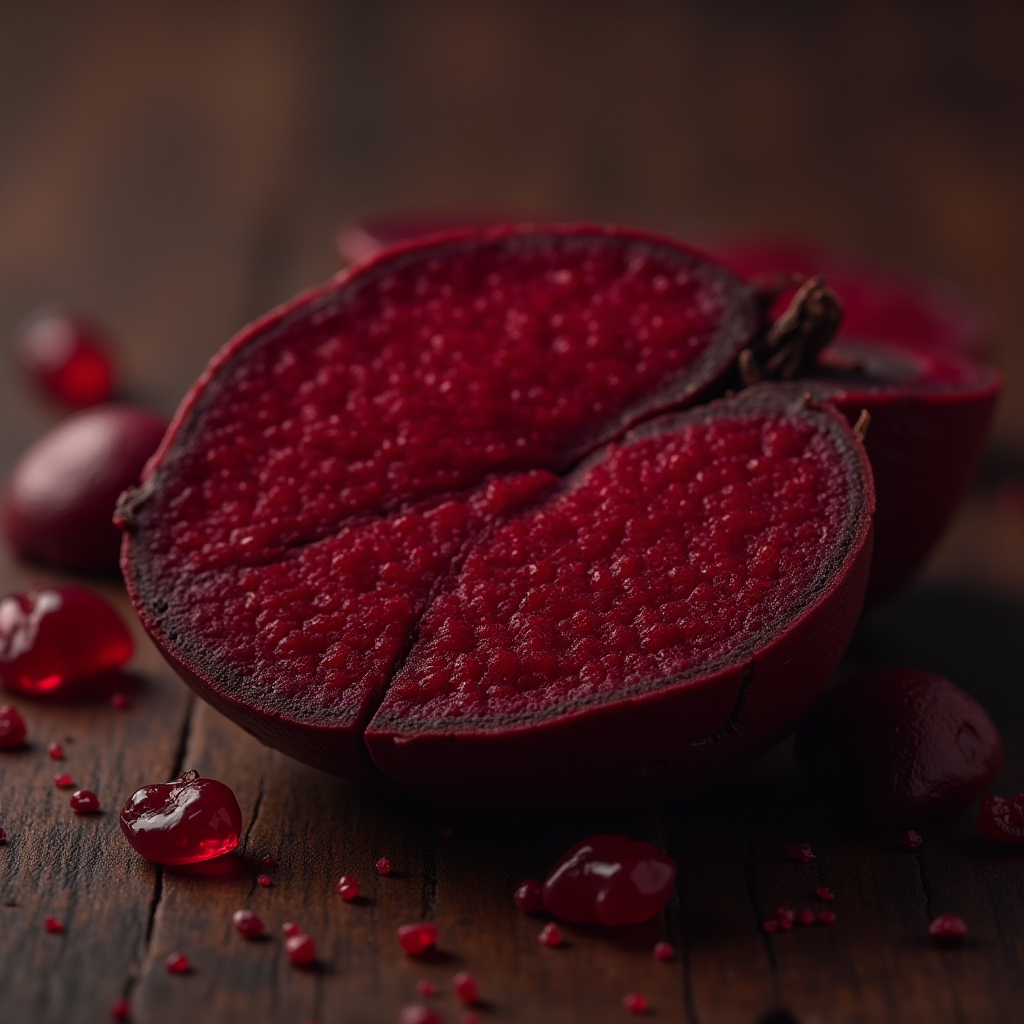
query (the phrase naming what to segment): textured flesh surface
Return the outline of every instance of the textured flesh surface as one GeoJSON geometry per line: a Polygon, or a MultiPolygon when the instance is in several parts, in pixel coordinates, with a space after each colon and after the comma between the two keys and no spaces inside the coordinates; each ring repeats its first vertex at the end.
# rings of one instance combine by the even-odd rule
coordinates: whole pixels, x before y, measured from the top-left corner
{"type": "MultiPolygon", "coordinates": [[[[483,538],[516,527],[515,510],[591,499],[577,464],[594,451],[589,472],[609,472],[619,464],[600,447],[635,423],[702,398],[722,377],[754,327],[748,296],[736,280],[680,246],[637,234],[574,228],[560,233],[493,232],[436,240],[388,253],[260,322],[229,345],[187,399],[139,491],[122,505],[125,577],[141,618],[171,663],[212,702],[269,743],[327,769],[357,776],[368,762],[362,733],[436,597],[467,557],[479,556],[483,538]]],[[[624,636],[632,644],[629,686],[653,686],[668,666],[689,664],[700,675],[699,657],[728,650],[727,623],[713,636],[680,640],[641,601],[624,636]]],[[[832,454],[807,458],[807,473],[862,475],[824,516],[849,541],[830,571],[865,545],[870,498],[849,437],[830,415],[832,454]]],[[[618,691],[610,671],[597,680],[585,634],[572,661],[560,659],[561,670],[582,673],[582,680],[546,679],[547,699],[614,702],[618,691]]],[[[735,672],[708,707],[695,715],[694,740],[724,723],[741,684],[735,672]]],[[[647,557],[657,530],[640,515],[623,540],[626,557],[647,557]],[[649,542],[626,549],[646,531],[649,542]]],[[[508,721],[540,711],[532,696],[496,688],[508,721]]],[[[771,618],[771,600],[739,617],[739,642],[756,642],[758,615],[771,618]]],[[[619,523],[597,531],[584,574],[609,554],[619,523]]],[[[799,522],[790,529],[780,564],[799,563],[799,522]]],[[[802,566],[814,581],[797,602],[820,596],[823,566],[802,566]]],[[[645,470],[628,453],[637,443],[615,451],[642,486],[645,470]]],[[[741,584],[751,596],[761,584],[757,568],[745,567],[741,584]]],[[[778,569],[767,552],[748,560],[770,574],[778,569]]],[[[811,527],[795,494],[786,508],[811,527]]],[[[668,597],[702,596],[699,583],[668,597]]],[[[701,553],[717,579],[729,573],[701,553]]],[[[648,444],[651,457],[672,441],[648,444]]],[[[757,536],[770,539],[770,521],[757,536]]]]}

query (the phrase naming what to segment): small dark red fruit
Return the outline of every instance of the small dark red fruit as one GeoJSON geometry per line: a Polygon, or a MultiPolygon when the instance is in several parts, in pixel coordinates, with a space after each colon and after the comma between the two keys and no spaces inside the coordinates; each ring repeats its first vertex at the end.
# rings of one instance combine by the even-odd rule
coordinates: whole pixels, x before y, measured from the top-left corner
{"type": "Polygon", "coordinates": [[[545,880],[542,892],[545,909],[562,920],[577,923],[600,923],[606,925],[636,924],[647,920],[659,913],[667,903],[675,884],[676,868],[674,860],[656,846],[616,835],[595,835],[582,840],[565,853],[545,880]]]}
{"type": "Polygon", "coordinates": [[[45,916],[44,923],[45,930],[49,933],[56,934],[65,932],[65,925],[61,920],[53,916],[45,916]]]}
{"type": "Polygon", "coordinates": [[[929,935],[938,942],[959,942],[966,937],[968,930],[966,922],[957,915],[950,913],[944,913],[935,918],[929,925],[929,935]]]}
{"type": "Polygon", "coordinates": [[[670,943],[662,940],[655,943],[652,952],[654,959],[661,961],[670,961],[674,959],[676,954],[674,946],[670,943]]]}
{"type": "Polygon", "coordinates": [[[233,792],[224,784],[216,780],[200,777],[196,771],[189,771],[176,782],[145,786],[134,793],[125,804],[120,815],[121,830],[129,844],[144,857],[156,863],[177,865],[201,862],[229,853],[237,847],[242,827],[241,811],[233,792]]]}
{"type": "Polygon", "coordinates": [[[302,933],[287,937],[285,944],[286,952],[291,963],[296,966],[307,967],[314,965],[316,961],[316,945],[312,937],[302,933]]]}
{"type": "Polygon", "coordinates": [[[814,862],[818,859],[807,843],[792,845],[787,848],[787,857],[791,860],[800,863],[810,863],[814,862]]]}
{"type": "Polygon", "coordinates": [[[26,738],[26,727],[23,718],[13,705],[0,705],[0,750],[18,749],[24,745],[26,738]]]}
{"type": "Polygon", "coordinates": [[[350,901],[356,899],[359,894],[359,881],[353,876],[349,876],[345,875],[340,878],[335,887],[336,892],[343,900],[350,901]]]}
{"type": "Polygon", "coordinates": [[[72,684],[120,667],[131,658],[134,649],[131,635],[117,611],[99,595],[79,587],[62,587],[9,595],[0,602],[0,680],[8,689],[33,695],[58,693],[72,684]]]}
{"type": "Polygon", "coordinates": [[[555,922],[550,922],[543,927],[538,935],[538,942],[546,947],[555,948],[561,946],[563,942],[562,932],[555,922]]]}
{"type": "Polygon", "coordinates": [[[1010,800],[1006,800],[998,796],[989,796],[982,801],[977,818],[977,825],[979,832],[984,838],[996,841],[1019,844],[1024,842],[1024,792],[1010,800]]]}
{"type": "Polygon", "coordinates": [[[648,999],[642,992],[631,992],[626,995],[622,1001],[623,1008],[628,1012],[637,1015],[649,1013],[650,1005],[648,999]]]}
{"type": "Polygon", "coordinates": [[[537,913],[543,911],[544,907],[542,884],[538,881],[530,879],[522,882],[516,890],[514,896],[514,901],[519,909],[525,913],[537,913]]]}
{"type": "Polygon", "coordinates": [[[75,813],[82,814],[97,813],[101,807],[98,798],[94,792],[85,789],[75,791],[70,798],[70,806],[75,813]]]}
{"type": "Polygon", "coordinates": [[[68,571],[116,573],[120,538],[111,520],[121,491],[137,482],[146,460],[157,450],[168,421],[145,410],[126,406],[109,405],[83,411],[67,419],[28,449],[15,466],[4,497],[4,520],[7,537],[15,551],[23,558],[68,571]]]}
{"type": "Polygon", "coordinates": [[[479,1001],[479,990],[476,980],[473,975],[465,971],[460,971],[453,976],[453,987],[456,994],[464,1005],[473,1005],[479,1001]]]}
{"type": "Polygon", "coordinates": [[[827,692],[801,723],[796,740],[796,756],[803,777],[832,806],[852,806],[874,818],[896,824],[908,824],[929,815],[968,805],[994,777],[1002,763],[1003,748],[999,734],[988,715],[972,698],[942,676],[911,669],[885,669],[855,675],[827,692]]]}
{"type": "Polygon", "coordinates": [[[435,947],[439,939],[439,930],[437,926],[431,923],[423,922],[400,926],[397,930],[397,940],[403,951],[409,955],[419,955],[435,947]]]}
{"type": "Polygon", "coordinates": [[[165,968],[168,973],[180,975],[191,972],[191,963],[187,955],[175,952],[168,955],[165,961],[165,968]]]}
{"type": "Polygon", "coordinates": [[[48,309],[36,313],[21,328],[18,344],[20,358],[25,368],[50,395],[70,405],[85,406],[107,401],[113,392],[114,376],[108,341],[100,330],[80,315],[62,309],[48,309]]]}
{"type": "Polygon", "coordinates": [[[248,909],[239,909],[233,914],[232,922],[236,930],[245,938],[254,939],[262,937],[265,931],[263,922],[255,913],[248,909]]]}

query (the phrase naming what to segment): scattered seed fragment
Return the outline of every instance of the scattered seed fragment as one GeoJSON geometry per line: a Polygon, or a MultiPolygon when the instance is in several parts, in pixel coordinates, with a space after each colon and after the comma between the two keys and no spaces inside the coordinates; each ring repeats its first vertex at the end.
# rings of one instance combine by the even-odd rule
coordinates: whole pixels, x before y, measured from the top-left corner
{"type": "Polygon", "coordinates": [[[763,921],[762,928],[763,931],[770,934],[777,932],[779,927],[777,921],[773,919],[763,921]]]}
{"type": "Polygon", "coordinates": [[[900,841],[903,846],[910,848],[919,848],[923,843],[923,838],[915,831],[909,828],[900,836],[900,841]]]}
{"type": "Polygon", "coordinates": [[[0,844],[6,843],[6,833],[4,829],[0,827],[0,844]]]}
{"type": "Polygon", "coordinates": [[[113,708],[119,710],[126,710],[131,706],[129,698],[123,692],[116,692],[111,695],[110,703],[113,708]]]}
{"type": "Polygon", "coordinates": [[[465,971],[460,971],[453,976],[453,987],[456,994],[463,1004],[470,1006],[478,1002],[479,998],[479,992],[477,983],[473,975],[465,971]]]}
{"type": "Polygon", "coordinates": [[[804,909],[797,913],[796,921],[799,925],[806,926],[813,925],[816,918],[815,911],[808,909],[804,909]]]}
{"type": "Polygon", "coordinates": [[[399,1024],[442,1024],[441,1018],[434,1010],[415,1004],[411,1004],[404,1007],[401,1011],[399,1017],[399,1024]]]}
{"type": "Polygon", "coordinates": [[[551,922],[544,926],[538,936],[538,941],[544,946],[553,948],[561,946],[563,940],[561,932],[557,924],[551,922]]]}
{"type": "Polygon", "coordinates": [[[54,776],[54,784],[59,788],[71,788],[74,784],[73,777],[69,774],[58,774],[54,776]]]}
{"type": "Polygon", "coordinates": [[[307,967],[312,966],[316,960],[316,948],[313,938],[303,933],[299,933],[288,937],[285,944],[286,951],[290,961],[294,966],[307,967]]]}
{"type": "Polygon", "coordinates": [[[391,873],[392,869],[391,863],[387,857],[381,857],[376,862],[375,866],[379,875],[388,875],[391,873]]]}
{"type": "Polygon", "coordinates": [[[817,919],[819,924],[826,925],[831,925],[835,923],[836,919],[836,913],[831,910],[823,910],[818,913],[817,919]]]}
{"type": "Polygon", "coordinates": [[[61,744],[55,741],[53,741],[48,744],[48,755],[51,759],[58,760],[62,760],[64,757],[64,750],[61,744]]]}
{"type": "Polygon", "coordinates": [[[61,920],[53,916],[46,916],[44,920],[44,927],[47,932],[53,934],[59,934],[65,932],[65,925],[61,920]]]}
{"type": "Polygon", "coordinates": [[[262,920],[249,909],[239,909],[233,915],[232,921],[235,928],[244,938],[253,939],[260,938],[264,933],[264,925],[262,920]]]}
{"type": "Polygon", "coordinates": [[[785,907],[779,906],[776,911],[776,921],[780,930],[786,931],[791,930],[794,924],[796,917],[795,911],[785,907]]]}
{"type": "Polygon", "coordinates": [[[626,995],[622,1001],[623,1008],[630,1013],[639,1015],[649,1012],[649,1003],[645,995],[641,992],[631,992],[626,995]]]}
{"type": "Polygon", "coordinates": [[[185,974],[191,972],[191,964],[189,959],[185,954],[179,953],[172,953],[165,959],[165,968],[168,973],[173,974],[185,974]]]}
{"type": "Polygon", "coordinates": [[[655,959],[661,961],[669,961],[675,959],[675,950],[673,945],[666,941],[657,941],[653,948],[652,954],[655,959]]]}
{"type": "Polygon", "coordinates": [[[359,895],[359,884],[357,879],[353,876],[344,875],[340,878],[335,887],[337,893],[343,900],[348,901],[354,900],[359,895]]]}
{"type": "Polygon", "coordinates": [[[397,940],[403,951],[409,955],[419,955],[436,946],[439,938],[439,931],[436,925],[427,922],[400,926],[397,931],[397,940]]]}
{"type": "Polygon", "coordinates": [[[929,926],[929,935],[938,942],[950,943],[959,942],[965,938],[968,930],[966,922],[957,915],[950,913],[944,913],[935,918],[929,926]]]}
{"type": "Polygon", "coordinates": [[[825,901],[830,901],[834,900],[834,893],[829,887],[821,887],[815,892],[818,898],[825,901]]]}
{"type": "Polygon", "coordinates": [[[276,867],[278,862],[277,862],[276,858],[271,855],[267,855],[262,858],[261,863],[262,866],[270,868],[276,867]]]}
{"type": "Polygon", "coordinates": [[[302,934],[302,929],[300,924],[293,922],[285,922],[282,926],[282,931],[286,938],[301,934],[302,934]]]}
{"type": "Polygon", "coordinates": [[[259,875],[256,882],[262,887],[266,888],[272,886],[273,882],[269,875],[264,873],[259,875]]]}
{"type": "Polygon", "coordinates": [[[116,1022],[128,1022],[131,1018],[131,1011],[129,1002],[125,999],[119,999],[110,1006],[109,1013],[111,1019],[116,1022]]]}
{"type": "Polygon", "coordinates": [[[70,806],[75,813],[82,814],[98,813],[100,805],[97,795],[89,790],[77,790],[72,795],[70,799],[70,806]]]}
{"type": "Polygon", "coordinates": [[[817,858],[807,843],[790,845],[786,851],[789,859],[800,863],[810,863],[816,861],[817,858]]]}

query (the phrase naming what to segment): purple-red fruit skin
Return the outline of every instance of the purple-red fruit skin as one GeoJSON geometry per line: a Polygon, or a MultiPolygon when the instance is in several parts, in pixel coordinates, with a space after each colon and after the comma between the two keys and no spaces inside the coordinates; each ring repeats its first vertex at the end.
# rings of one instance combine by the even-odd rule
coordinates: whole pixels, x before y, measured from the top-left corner
{"type": "Polygon", "coordinates": [[[891,824],[909,824],[931,814],[954,810],[970,803],[989,784],[1002,766],[1003,744],[994,723],[976,701],[945,678],[918,670],[898,668],[866,672],[850,678],[826,693],[799,726],[795,751],[802,775],[833,806],[841,806],[845,800],[869,816],[891,824]]]}
{"type": "Polygon", "coordinates": [[[146,461],[154,454],[168,425],[165,419],[140,408],[112,404],[85,410],[68,418],[28,449],[17,463],[10,478],[4,500],[4,525],[10,545],[24,559],[72,572],[115,573],[117,568],[121,536],[112,521],[119,494],[137,481],[146,461]]]}

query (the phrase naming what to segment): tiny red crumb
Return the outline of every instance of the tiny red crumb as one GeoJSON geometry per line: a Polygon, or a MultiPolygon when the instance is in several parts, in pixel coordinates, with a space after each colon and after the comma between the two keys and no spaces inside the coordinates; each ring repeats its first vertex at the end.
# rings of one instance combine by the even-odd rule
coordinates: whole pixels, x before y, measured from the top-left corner
{"type": "Polygon", "coordinates": [[[359,893],[359,884],[357,879],[353,876],[344,875],[340,878],[335,887],[337,893],[343,900],[350,901],[357,897],[359,893]]]}
{"type": "Polygon", "coordinates": [[[431,981],[427,979],[422,979],[416,982],[417,993],[422,996],[428,997],[436,995],[437,991],[436,985],[431,981]]]}
{"type": "Polygon", "coordinates": [[[415,1004],[411,1004],[404,1007],[401,1011],[399,1017],[399,1024],[442,1024],[441,1018],[434,1010],[415,1004]]]}
{"type": "Polygon", "coordinates": [[[631,992],[624,997],[622,1003],[624,1009],[633,1014],[644,1014],[648,1012],[649,1008],[649,1003],[645,995],[641,992],[631,992]]]}
{"type": "Polygon", "coordinates": [[[262,858],[261,863],[262,866],[270,868],[276,867],[278,862],[275,857],[271,855],[267,855],[262,858]]]}
{"type": "Polygon", "coordinates": [[[183,974],[188,973],[191,969],[191,964],[188,957],[184,954],[180,953],[172,953],[165,959],[165,968],[168,973],[175,974],[183,974]]]}
{"type": "Polygon", "coordinates": [[[47,748],[49,757],[55,760],[62,760],[64,757],[64,750],[61,744],[55,741],[49,743],[47,748]]]}
{"type": "Polygon", "coordinates": [[[70,805],[73,811],[81,814],[94,813],[100,810],[100,804],[96,794],[88,790],[77,790],[72,795],[70,799],[70,805]]]}
{"type": "Polygon", "coordinates": [[[834,893],[829,887],[821,887],[815,892],[818,898],[825,901],[830,901],[834,900],[834,893]]]}
{"type": "Polygon", "coordinates": [[[316,960],[316,948],[313,938],[301,932],[290,936],[286,939],[285,948],[290,961],[293,965],[304,967],[313,965],[316,960]]]}
{"type": "Polygon", "coordinates": [[[125,999],[119,999],[110,1006],[109,1015],[112,1020],[118,1022],[126,1022],[130,1020],[131,1016],[131,1011],[129,1002],[125,999]]]}
{"type": "Polygon", "coordinates": [[[246,938],[253,939],[261,937],[264,933],[264,924],[258,916],[249,909],[239,909],[233,915],[233,924],[237,931],[246,938]]]}
{"type": "Polygon", "coordinates": [[[929,935],[938,942],[958,942],[965,938],[968,930],[966,922],[957,915],[950,913],[944,913],[935,918],[929,926],[929,935]]]}
{"type": "Polygon", "coordinates": [[[919,848],[923,843],[923,839],[916,831],[909,829],[900,836],[900,841],[903,846],[910,848],[919,848]]]}
{"type": "Polygon", "coordinates": [[[468,1006],[475,1004],[479,999],[479,992],[477,983],[473,975],[468,972],[460,971],[453,976],[453,987],[458,997],[462,1003],[468,1006]]]}
{"type": "Polygon", "coordinates": [[[404,952],[410,955],[419,955],[436,946],[439,936],[439,931],[436,925],[425,922],[400,926],[397,930],[397,941],[404,952]]]}
{"type": "Polygon", "coordinates": [[[655,959],[661,961],[669,961],[675,958],[675,950],[673,945],[666,941],[657,941],[653,948],[652,954],[655,959]]]}
{"type": "Polygon", "coordinates": [[[44,925],[45,929],[48,933],[57,934],[61,933],[65,931],[65,925],[61,920],[53,916],[46,916],[44,920],[44,925]]]}
{"type": "Polygon", "coordinates": [[[818,913],[817,919],[819,924],[828,925],[834,924],[836,920],[836,913],[831,910],[823,910],[818,913]]]}
{"type": "Polygon", "coordinates": [[[59,788],[69,788],[74,785],[73,777],[69,774],[58,774],[54,776],[54,784],[59,788]]]}
{"type": "Polygon", "coordinates": [[[773,919],[763,921],[762,928],[763,931],[770,934],[777,932],[779,927],[777,921],[773,919]]]}
{"type": "Polygon", "coordinates": [[[119,710],[127,710],[130,706],[130,701],[126,694],[119,692],[114,692],[110,698],[110,703],[113,708],[119,710]]]}
{"type": "Polygon", "coordinates": [[[814,911],[809,909],[803,909],[797,913],[796,922],[803,926],[808,926],[814,924],[816,915],[814,911]]]}
{"type": "Polygon", "coordinates": [[[273,884],[273,882],[269,875],[265,874],[260,874],[257,879],[258,884],[263,887],[271,887],[273,884]]]}
{"type": "Polygon", "coordinates": [[[816,861],[817,858],[807,843],[790,845],[786,851],[789,859],[800,863],[810,863],[816,861]]]}
{"type": "Polygon", "coordinates": [[[791,930],[794,924],[796,917],[795,911],[785,907],[779,906],[776,911],[776,921],[780,930],[786,931],[791,930]]]}
{"type": "Polygon", "coordinates": [[[541,883],[535,880],[530,879],[522,882],[514,893],[514,900],[518,908],[525,913],[535,913],[543,910],[542,889],[541,883]]]}
{"type": "Polygon", "coordinates": [[[557,924],[551,922],[544,926],[538,936],[538,941],[543,945],[549,947],[559,947],[562,943],[562,934],[557,924]]]}
{"type": "Polygon", "coordinates": [[[389,859],[385,857],[381,857],[376,862],[375,866],[379,875],[388,875],[392,872],[392,867],[389,859]]]}

